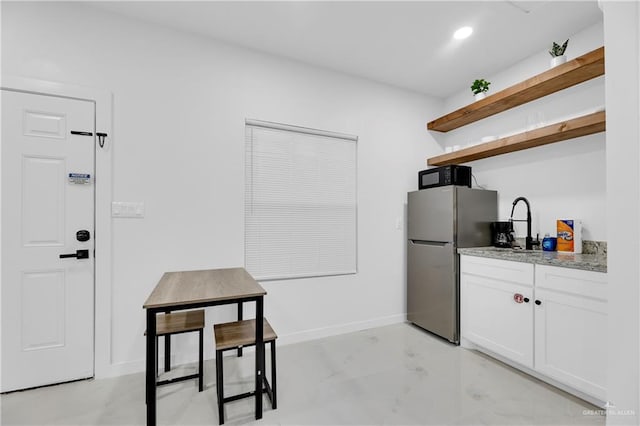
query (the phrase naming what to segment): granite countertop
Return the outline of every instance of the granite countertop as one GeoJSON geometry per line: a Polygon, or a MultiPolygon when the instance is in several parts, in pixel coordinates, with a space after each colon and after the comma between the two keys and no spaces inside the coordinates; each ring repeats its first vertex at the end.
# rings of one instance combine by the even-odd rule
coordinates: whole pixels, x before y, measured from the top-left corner
{"type": "Polygon", "coordinates": [[[578,269],[599,272],[607,272],[607,259],[606,254],[578,254],[562,252],[550,252],[538,250],[529,250],[489,247],[478,247],[474,248],[459,248],[458,253],[462,255],[476,256],[490,258],[513,261],[578,269]]]}

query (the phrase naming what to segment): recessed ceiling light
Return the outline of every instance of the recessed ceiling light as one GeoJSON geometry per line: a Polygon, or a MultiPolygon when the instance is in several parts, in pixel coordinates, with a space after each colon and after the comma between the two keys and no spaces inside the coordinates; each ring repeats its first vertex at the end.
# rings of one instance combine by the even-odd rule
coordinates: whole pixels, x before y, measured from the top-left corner
{"type": "Polygon", "coordinates": [[[459,40],[464,39],[468,37],[472,34],[473,30],[470,26],[465,26],[455,31],[454,35],[453,36],[454,38],[459,40]]]}

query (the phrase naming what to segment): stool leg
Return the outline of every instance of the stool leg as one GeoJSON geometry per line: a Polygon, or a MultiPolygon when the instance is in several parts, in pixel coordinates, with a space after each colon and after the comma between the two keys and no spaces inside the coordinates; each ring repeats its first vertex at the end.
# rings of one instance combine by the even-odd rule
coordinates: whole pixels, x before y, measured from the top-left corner
{"type": "Polygon", "coordinates": [[[272,408],[275,409],[277,408],[277,395],[276,372],[276,354],[275,339],[270,342],[271,356],[271,385],[273,397],[272,404],[272,408]]]}
{"type": "Polygon", "coordinates": [[[164,368],[165,372],[169,372],[171,369],[170,361],[171,351],[171,336],[170,334],[166,334],[164,340],[165,343],[164,348],[165,355],[164,364],[164,368]]]}
{"type": "Polygon", "coordinates": [[[221,425],[224,424],[224,420],[223,399],[224,399],[223,392],[223,373],[222,350],[216,350],[216,385],[218,405],[219,424],[221,425]]]}
{"type": "MultiPolygon", "coordinates": [[[[243,302],[238,302],[238,303],[237,313],[238,321],[242,321],[243,319],[243,302]]],[[[241,346],[239,346],[237,350],[237,355],[238,357],[242,357],[243,355],[243,347],[241,346]]]]}
{"type": "Polygon", "coordinates": [[[199,378],[198,376],[199,384],[199,392],[203,392],[203,329],[199,329],[199,366],[198,370],[199,378]]]}

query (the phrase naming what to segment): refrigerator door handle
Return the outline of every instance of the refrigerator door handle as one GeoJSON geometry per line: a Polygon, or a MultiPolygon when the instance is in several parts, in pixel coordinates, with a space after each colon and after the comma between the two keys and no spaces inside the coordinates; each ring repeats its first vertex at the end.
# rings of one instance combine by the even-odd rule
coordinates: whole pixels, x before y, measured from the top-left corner
{"type": "Polygon", "coordinates": [[[454,243],[450,242],[442,242],[434,241],[414,240],[409,240],[409,242],[413,245],[423,245],[438,246],[443,247],[447,245],[451,245],[454,243]]]}

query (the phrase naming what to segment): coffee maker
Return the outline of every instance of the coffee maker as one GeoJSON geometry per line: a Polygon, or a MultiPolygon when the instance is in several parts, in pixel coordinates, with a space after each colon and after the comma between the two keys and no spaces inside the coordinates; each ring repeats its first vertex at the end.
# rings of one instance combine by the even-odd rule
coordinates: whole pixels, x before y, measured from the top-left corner
{"type": "Polygon", "coordinates": [[[490,226],[491,232],[492,245],[496,247],[511,248],[515,239],[513,235],[513,223],[510,221],[498,221],[496,222],[491,222],[490,226]]]}

